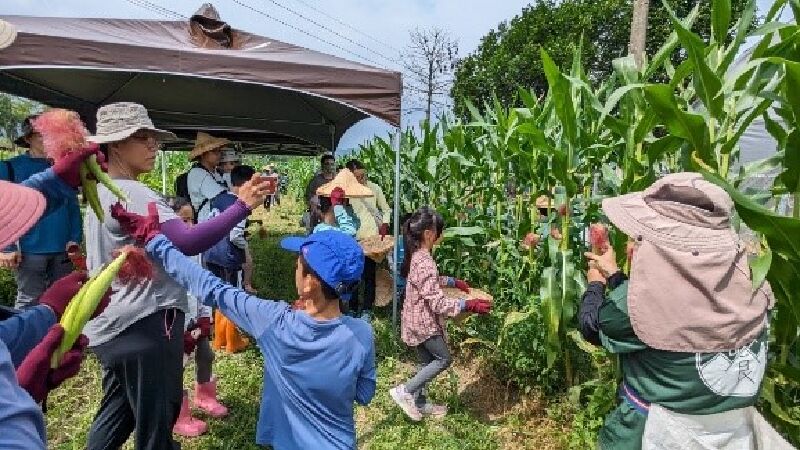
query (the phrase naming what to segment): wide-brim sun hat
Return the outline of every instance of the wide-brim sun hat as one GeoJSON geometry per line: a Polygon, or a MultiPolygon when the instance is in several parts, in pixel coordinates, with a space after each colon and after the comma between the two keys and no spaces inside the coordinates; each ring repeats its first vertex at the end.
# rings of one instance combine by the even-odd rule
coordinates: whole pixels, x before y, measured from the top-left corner
{"type": "Polygon", "coordinates": [[[143,105],[131,102],[119,102],[106,105],[98,109],[96,131],[95,135],[87,137],[87,141],[102,144],[122,141],[140,130],[147,130],[155,133],[158,139],[162,141],[168,141],[178,139],[174,133],[156,128],[150,118],[146,109],[143,105]]]}
{"type": "Polygon", "coordinates": [[[46,207],[45,197],[39,192],[34,189],[0,180],[0,248],[4,248],[15,242],[31,228],[41,217],[46,207]]]}
{"type": "Polygon", "coordinates": [[[687,172],[668,175],[657,181],[645,190],[602,200],[602,209],[610,221],[627,235],[637,240],[646,240],[653,243],[678,250],[690,251],[735,249],[741,240],[731,226],[731,214],[733,203],[729,195],[721,188],[703,179],[701,174],[687,172]]]}
{"type": "Polygon", "coordinates": [[[17,31],[15,26],[10,23],[0,19],[0,50],[4,49],[10,46],[15,40],[17,36],[17,31]]]}
{"type": "Polygon", "coordinates": [[[767,282],[753,290],[745,246],[733,229],[731,222],[733,203],[729,195],[721,188],[705,180],[697,173],[678,173],[665,176],[643,191],[606,199],[602,203],[603,210],[610,221],[633,240],[634,244],[627,290],[627,307],[633,329],[637,337],[648,346],[659,350],[691,353],[733,351],[751,343],[763,332],[768,311],[774,305],[774,298],[767,282]]]}
{"type": "Polygon", "coordinates": [[[339,187],[344,190],[346,198],[365,198],[374,196],[373,190],[358,182],[355,176],[349,169],[346,168],[339,171],[333,180],[321,186],[317,189],[316,194],[322,196],[329,197],[334,189],[339,187]]]}
{"type": "Polygon", "coordinates": [[[195,145],[189,155],[189,160],[193,160],[208,152],[220,149],[231,142],[225,138],[216,137],[204,132],[198,132],[195,142],[195,145]]]}

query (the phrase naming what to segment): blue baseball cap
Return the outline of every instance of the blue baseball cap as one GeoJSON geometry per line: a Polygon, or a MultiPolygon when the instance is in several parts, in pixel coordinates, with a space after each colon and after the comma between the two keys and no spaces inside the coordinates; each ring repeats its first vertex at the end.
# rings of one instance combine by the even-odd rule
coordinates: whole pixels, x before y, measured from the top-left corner
{"type": "Polygon", "coordinates": [[[286,237],[281,242],[281,247],[286,250],[302,254],[306,262],[316,275],[336,292],[342,300],[349,301],[356,289],[363,273],[364,263],[364,254],[362,249],[355,239],[339,231],[329,230],[314,233],[306,237],[286,237]]]}

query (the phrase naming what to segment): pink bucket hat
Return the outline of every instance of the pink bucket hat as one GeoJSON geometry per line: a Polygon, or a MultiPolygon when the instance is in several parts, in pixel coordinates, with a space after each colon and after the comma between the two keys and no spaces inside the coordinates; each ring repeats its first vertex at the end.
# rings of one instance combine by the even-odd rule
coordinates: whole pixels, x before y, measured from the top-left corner
{"type": "Polygon", "coordinates": [[[744,246],[731,226],[732,199],[724,190],[705,180],[697,173],[678,173],[665,176],[643,191],[603,200],[602,208],[610,221],[635,241],[628,291],[628,310],[635,333],[648,346],[661,350],[687,352],[716,352],[736,349],[755,340],[764,329],[767,312],[775,302],[767,282],[754,292],[744,246]]]}
{"type": "Polygon", "coordinates": [[[44,196],[36,190],[4,181],[0,181],[0,248],[4,248],[15,242],[35,224],[44,212],[46,204],[44,196]]]}

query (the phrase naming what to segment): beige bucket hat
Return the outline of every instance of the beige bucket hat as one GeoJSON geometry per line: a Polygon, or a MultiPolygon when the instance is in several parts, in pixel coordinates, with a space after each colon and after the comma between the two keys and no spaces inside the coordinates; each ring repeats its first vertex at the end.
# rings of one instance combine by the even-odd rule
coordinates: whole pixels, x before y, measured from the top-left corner
{"type": "Polygon", "coordinates": [[[189,160],[193,160],[208,152],[221,148],[230,143],[229,139],[215,137],[203,132],[198,132],[195,142],[195,145],[189,156],[189,160]]]}
{"type": "Polygon", "coordinates": [[[359,183],[354,174],[349,169],[345,168],[340,171],[333,180],[319,187],[316,192],[317,195],[326,196],[330,196],[332,191],[337,187],[341,187],[345,192],[345,197],[350,198],[360,198],[373,197],[374,195],[373,191],[366,186],[359,183]]]}
{"type": "Polygon", "coordinates": [[[630,318],[637,337],[650,347],[661,350],[684,352],[717,352],[737,349],[755,340],[764,329],[767,312],[775,302],[767,283],[754,292],[744,246],[731,226],[732,200],[722,188],[704,180],[699,173],[679,173],[666,176],[643,191],[603,200],[602,209],[611,222],[633,239],[635,243],[627,299],[630,318]]]}
{"type": "Polygon", "coordinates": [[[176,136],[174,133],[156,128],[151,120],[145,107],[141,104],[129,102],[118,102],[103,106],[97,110],[97,123],[95,135],[87,137],[88,141],[100,144],[122,141],[140,130],[148,130],[154,132],[161,141],[175,140],[176,136]]]}
{"type": "Polygon", "coordinates": [[[10,23],[0,19],[0,50],[8,47],[15,41],[17,34],[16,28],[10,23]]]}

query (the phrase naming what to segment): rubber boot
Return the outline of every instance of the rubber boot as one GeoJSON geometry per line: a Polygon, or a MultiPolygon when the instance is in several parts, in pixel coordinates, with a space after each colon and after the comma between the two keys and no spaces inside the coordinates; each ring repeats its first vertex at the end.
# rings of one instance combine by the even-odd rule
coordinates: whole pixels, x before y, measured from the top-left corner
{"type": "Polygon", "coordinates": [[[226,330],[228,321],[218,309],[214,311],[214,336],[212,346],[215,350],[220,350],[226,347],[226,330]]]}
{"type": "Polygon", "coordinates": [[[206,383],[196,383],[195,388],[195,393],[193,401],[194,406],[206,412],[213,417],[217,418],[221,418],[228,415],[228,409],[217,400],[217,386],[216,379],[213,379],[206,383]]]}
{"type": "Polygon", "coordinates": [[[242,336],[235,324],[225,317],[227,323],[226,334],[226,351],[229,353],[236,353],[245,349],[249,344],[249,339],[242,336]]]}
{"type": "Polygon", "coordinates": [[[189,405],[188,395],[186,391],[184,391],[181,407],[178,419],[173,428],[173,433],[185,437],[196,437],[204,434],[207,430],[207,424],[203,421],[192,417],[189,405]]]}

